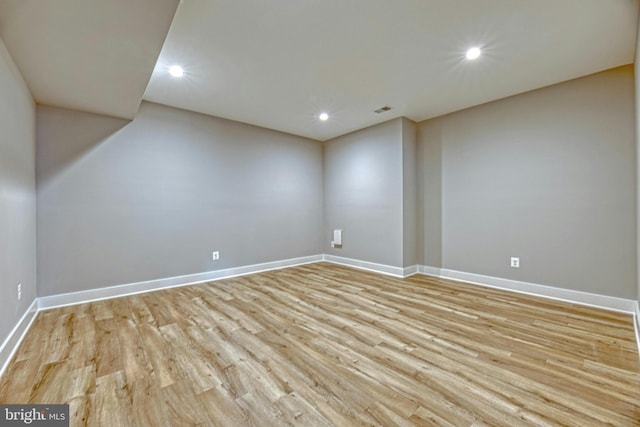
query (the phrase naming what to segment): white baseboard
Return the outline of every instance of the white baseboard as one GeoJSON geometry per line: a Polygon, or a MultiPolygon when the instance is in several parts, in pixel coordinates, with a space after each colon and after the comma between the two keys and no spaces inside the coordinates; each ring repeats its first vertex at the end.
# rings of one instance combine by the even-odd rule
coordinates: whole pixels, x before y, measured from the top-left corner
{"type": "Polygon", "coordinates": [[[635,308],[634,313],[634,327],[637,345],[638,351],[640,357],[640,304],[637,300],[634,303],[635,308]]]}
{"type": "Polygon", "coordinates": [[[309,256],[265,263],[244,266],[189,275],[146,281],[69,293],[46,296],[38,298],[38,309],[42,310],[88,302],[101,300],[142,293],[157,290],[203,283],[233,277],[266,271],[284,268],[321,261],[323,257],[322,255],[309,256]]]}
{"type": "Polygon", "coordinates": [[[410,266],[402,268],[325,254],[309,256],[208,272],[134,283],[76,292],[36,298],[9,335],[0,348],[0,375],[4,372],[24,336],[30,327],[38,311],[58,307],[118,297],[174,287],[185,286],[271,270],[324,261],[402,278],[418,273],[428,275],[461,281],[478,285],[508,290],[543,297],[634,314],[634,324],[639,350],[640,348],[640,309],[637,301],[552,287],[548,286],[444,269],[423,265],[410,266]]]}
{"type": "Polygon", "coordinates": [[[483,286],[501,289],[578,304],[628,313],[634,313],[634,300],[608,296],[531,283],[464,272],[427,266],[419,266],[418,270],[424,274],[450,279],[483,286]]]}
{"type": "Polygon", "coordinates": [[[418,270],[418,273],[437,277],[441,277],[441,268],[434,267],[423,265],[419,265],[417,266],[418,270]]]}
{"type": "Polygon", "coordinates": [[[403,270],[403,277],[405,278],[419,273],[419,267],[418,265],[414,265],[412,266],[404,267],[403,270]]]}
{"type": "Polygon", "coordinates": [[[37,312],[37,297],[28,308],[0,347],[0,376],[4,373],[17,349],[36,316],[37,312]]]}
{"type": "MultiPolygon", "coordinates": [[[[375,272],[400,278],[405,277],[405,268],[392,266],[343,257],[325,254],[323,257],[323,261],[369,271],[375,272]]],[[[413,267],[407,267],[410,269],[413,267]]]]}

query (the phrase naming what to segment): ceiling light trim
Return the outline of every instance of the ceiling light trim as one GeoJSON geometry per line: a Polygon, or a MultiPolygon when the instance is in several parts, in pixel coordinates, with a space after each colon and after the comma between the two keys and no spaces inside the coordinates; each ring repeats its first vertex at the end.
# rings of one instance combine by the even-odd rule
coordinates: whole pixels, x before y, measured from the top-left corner
{"type": "Polygon", "coordinates": [[[474,60],[479,58],[482,54],[482,50],[481,48],[476,46],[477,47],[472,47],[467,50],[466,55],[466,59],[469,60],[474,60]]]}
{"type": "Polygon", "coordinates": [[[168,70],[169,74],[174,77],[176,78],[180,78],[184,76],[184,70],[181,66],[177,65],[173,65],[168,68],[168,70]]]}

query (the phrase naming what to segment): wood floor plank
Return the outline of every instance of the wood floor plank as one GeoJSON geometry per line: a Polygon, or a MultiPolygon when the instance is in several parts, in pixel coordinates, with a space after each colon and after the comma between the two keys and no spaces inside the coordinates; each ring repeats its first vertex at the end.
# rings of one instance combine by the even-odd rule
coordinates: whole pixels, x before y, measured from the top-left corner
{"type": "MultiPolygon", "coordinates": [[[[112,373],[98,377],[96,381],[96,391],[92,408],[90,409],[88,425],[93,426],[101,425],[120,426],[126,427],[132,425],[128,416],[130,408],[122,399],[123,389],[125,387],[124,378],[122,371],[117,371],[112,373]]],[[[105,319],[112,319],[112,316],[105,319]]],[[[78,420],[71,420],[75,423],[78,420]]]]}
{"type": "Polygon", "coordinates": [[[198,395],[197,398],[200,402],[207,413],[209,419],[213,425],[219,425],[248,426],[252,424],[250,419],[239,404],[235,400],[233,396],[228,391],[222,387],[216,387],[198,395]]]}
{"type": "Polygon", "coordinates": [[[130,406],[131,410],[128,415],[129,421],[132,425],[165,427],[170,427],[171,425],[166,405],[164,401],[163,388],[159,387],[158,379],[153,373],[145,377],[136,379],[133,383],[129,383],[130,389],[130,406]]]}
{"type": "Polygon", "coordinates": [[[40,312],[0,382],[0,403],[70,403],[71,425],[132,426],[267,426],[426,425],[449,426],[640,426],[640,364],[631,315],[424,276],[400,279],[323,263],[319,263],[40,312]]]}

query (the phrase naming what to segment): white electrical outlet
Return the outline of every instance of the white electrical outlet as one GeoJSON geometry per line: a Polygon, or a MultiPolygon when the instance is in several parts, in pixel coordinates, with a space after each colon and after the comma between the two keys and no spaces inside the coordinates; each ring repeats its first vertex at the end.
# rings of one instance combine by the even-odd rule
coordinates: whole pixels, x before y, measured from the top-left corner
{"type": "Polygon", "coordinates": [[[20,300],[22,295],[22,284],[18,284],[17,289],[17,294],[18,300],[20,300]]]}
{"type": "Polygon", "coordinates": [[[212,260],[217,261],[215,260],[219,260],[220,256],[220,255],[219,251],[214,251],[212,254],[212,260]]]}
{"type": "Polygon", "coordinates": [[[511,265],[509,265],[513,268],[519,268],[520,264],[520,261],[518,257],[511,257],[511,265]]]}

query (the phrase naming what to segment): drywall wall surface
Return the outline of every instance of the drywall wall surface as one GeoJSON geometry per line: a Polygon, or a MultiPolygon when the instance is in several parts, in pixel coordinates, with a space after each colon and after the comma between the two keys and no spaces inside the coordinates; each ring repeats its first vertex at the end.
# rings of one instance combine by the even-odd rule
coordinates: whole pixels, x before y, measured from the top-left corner
{"type": "Polygon", "coordinates": [[[636,298],[636,183],[633,67],[625,66],[458,112],[421,124],[421,144],[442,149],[442,267],[450,269],[624,298],[636,298]],[[510,257],[520,257],[520,269],[510,268],[510,257]]]}
{"type": "Polygon", "coordinates": [[[402,118],[402,132],[403,194],[403,267],[418,265],[418,251],[417,253],[418,242],[421,241],[418,230],[418,196],[417,167],[418,163],[417,154],[417,124],[406,118],[402,118]]]}
{"type": "Polygon", "coordinates": [[[322,145],[315,141],[218,118],[145,102],[132,122],[87,113],[48,107],[38,107],[38,216],[39,292],[42,296],[198,273],[322,253],[322,145]],[[212,261],[212,251],[220,251],[219,261],[212,261]]]}
{"type": "Polygon", "coordinates": [[[35,146],[36,107],[28,88],[1,39],[0,42],[0,243],[0,331],[0,344],[5,340],[36,297],[36,229],[35,146]],[[21,299],[18,301],[18,284],[22,285],[21,299]]]}
{"type": "MultiPolygon", "coordinates": [[[[640,76],[637,68],[640,60],[640,27],[637,33],[634,73],[635,93],[635,120],[636,130],[635,137],[636,143],[635,147],[636,151],[636,246],[637,255],[636,264],[637,298],[640,305],[640,218],[640,196],[638,193],[640,190],[640,76]]],[[[636,319],[640,323],[640,319],[636,319]]]]}
{"type": "Polygon", "coordinates": [[[421,239],[419,248],[421,263],[426,266],[438,268],[442,267],[442,119],[437,118],[419,123],[417,133],[418,145],[417,154],[418,158],[419,202],[418,206],[419,224],[421,239]]]}
{"type": "Polygon", "coordinates": [[[322,238],[326,254],[334,255],[397,267],[403,267],[402,253],[403,249],[403,181],[402,118],[398,118],[328,141],[324,143],[324,210],[325,230],[322,238]],[[330,244],[333,229],[343,229],[343,248],[332,248],[330,244]]]}

